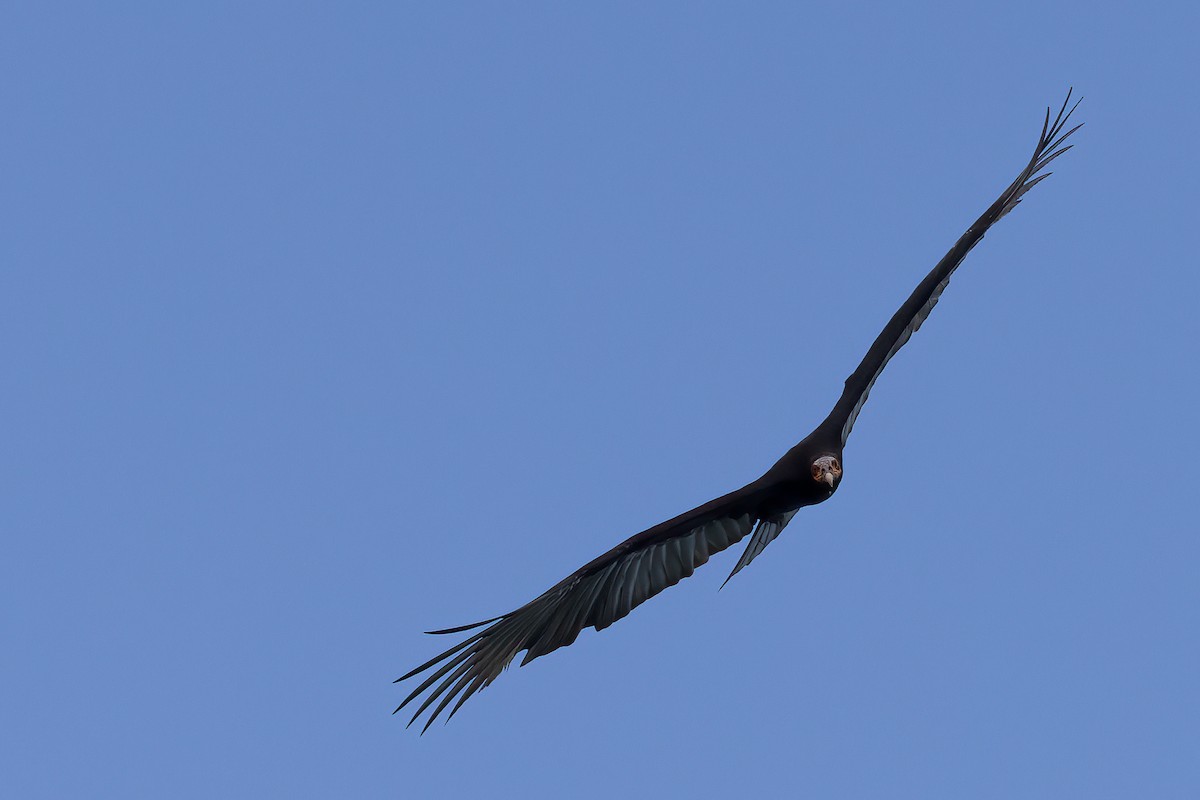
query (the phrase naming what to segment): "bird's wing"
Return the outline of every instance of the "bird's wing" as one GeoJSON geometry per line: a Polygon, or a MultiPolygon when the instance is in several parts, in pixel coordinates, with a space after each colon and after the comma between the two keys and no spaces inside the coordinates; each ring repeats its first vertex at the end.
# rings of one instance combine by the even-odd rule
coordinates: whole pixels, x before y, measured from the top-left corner
{"type": "Polygon", "coordinates": [[[1040,174],[1048,164],[1071,148],[1062,144],[1079,126],[1063,131],[1078,102],[1067,111],[1072,92],[1068,92],[1067,98],[1052,124],[1048,108],[1042,132],[1032,158],[1013,182],[962,236],[920,284],[883,329],[853,374],[846,380],[844,392],[823,425],[838,427],[843,447],[872,387],[888,362],[918,329],[933,309],[955,270],[990,227],[1018,204],[1025,193],[1051,173],[1040,174]]]}
{"type": "Polygon", "coordinates": [[[768,544],[776,538],[790,521],[797,511],[794,510],[759,520],[750,541],[739,560],[722,585],[722,589],[728,581],[762,552],[768,544]]]}
{"type": "Polygon", "coordinates": [[[600,631],[628,614],[634,607],[693,573],[695,569],[708,561],[710,555],[730,547],[754,531],[751,541],[733,573],[748,564],[785,526],[793,514],[758,516],[758,505],[764,489],[757,482],[638,534],[583,567],[529,603],[508,614],[481,622],[431,633],[455,633],[488,626],[398,679],[397,683],[437,666],[395,710],[399,711],[428,690],[428,694],[413,715],[409,725],[441,697],[421,732],[457,697],[448,720],[469,697],[492,682],[521,650],[527,651],[521,665],[573,642],[584,628],[593,627],[600,631]]]}

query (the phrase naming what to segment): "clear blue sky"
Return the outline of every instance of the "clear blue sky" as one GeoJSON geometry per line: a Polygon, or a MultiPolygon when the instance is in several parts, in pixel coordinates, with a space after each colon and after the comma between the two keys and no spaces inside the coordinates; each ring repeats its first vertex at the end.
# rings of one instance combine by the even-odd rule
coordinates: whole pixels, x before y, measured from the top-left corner
{"type": "Polygon", "coordinates": [[[0,27],[0,274],[2,605],[0,787],[5,797],[589,797],[1192,798],[1200,796],[1200,536],[1196,533],[1198,316],[1196,11],[1186,3],[895,4],[818,9],[804,4],[431,4],[9,4],[0,27]],[[929,321],[884,373],[854,431],[838,496],[800,514],[760,559],[717,593],[737,555],[729,552],[613,627],[504,677],[422,738],[389,713],[405,692],[390,681],[447,643],[419,633],[509,611],[626,536],[753,479],[824,416],[873,337],[920,278],[1019,170],[1035,143],[1043,111],[1072,86],[1085,95],[1076,149],[970,256],[929,321]]]}

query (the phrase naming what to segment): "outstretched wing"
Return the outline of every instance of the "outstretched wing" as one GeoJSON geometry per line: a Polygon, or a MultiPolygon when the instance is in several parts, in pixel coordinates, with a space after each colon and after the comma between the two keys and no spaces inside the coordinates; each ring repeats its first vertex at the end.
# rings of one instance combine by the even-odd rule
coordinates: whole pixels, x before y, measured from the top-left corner
{"type": "Polygon", "coordinates": [[[1079,126],[1063,131],[1078,102],[1068,110],[1071,91],[1051,125],[1048,107],[1042,132],[1032,158],[1013,182],[962,236],[920,284],[883,329],[854,373],[846,380],[844,392],[823,426],[837,426],[840,430],[841,444],[845,443],[874,383],[889,361],[918,329],[934,307],[953,273],[969,252],[982,238],[989,228],[1017,205],[1025,193],[1051,173],[1039,174],[1049,163],[1071,148],[1062,144],[1079,126]]]}
{"type": "Polygon", "coordinates": [[[574,642],[580,632],[590,626],[600,631],[620,619],[641,603],[692,574],[695,569],[708,561],[710,555],[730,547],[754,531],[751,542],[734,571],[740,570],[774,539],[791,518],[791,514],[760,517],[757,510],[764,490],[757,482],[638,534],[576,571],[534,600],[509,614],[474,624],[430,633],[456,633],[489,626],[396,680],[400,682],[437,666],[404,700],[396,712],[429,690],[408,724],[412,724],[433,702],[440,700],[423,727],[422,733],[457,696],[448,720],[471,695],[490,684],[522,650],[527,652],[520,665],[574,642]]]}

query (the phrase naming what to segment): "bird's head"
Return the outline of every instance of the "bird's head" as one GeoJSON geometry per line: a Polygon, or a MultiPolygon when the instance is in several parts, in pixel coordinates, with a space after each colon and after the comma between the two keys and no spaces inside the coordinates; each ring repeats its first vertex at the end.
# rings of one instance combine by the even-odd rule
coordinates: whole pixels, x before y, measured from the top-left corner
{"type": "Polygon", "coordinates": [[[826,485],[830,493],[838,486],[842,472],[842,468],[838,458],[832,455],[825,455],[813,460],[811,467],[811,475],[814,481],[826,485]]]}

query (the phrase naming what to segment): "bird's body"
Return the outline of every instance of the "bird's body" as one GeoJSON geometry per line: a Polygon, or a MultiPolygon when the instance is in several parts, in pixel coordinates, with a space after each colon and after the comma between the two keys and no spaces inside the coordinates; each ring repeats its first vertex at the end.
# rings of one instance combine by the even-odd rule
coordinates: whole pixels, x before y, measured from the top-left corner
{"type": "Polygon", "coordinates": [[[1049,111],[1033,156],[1019,176],[963,235],[918,286],[883,329],[845,385],[843,393],[826,419],[758,478],[743,487],[638,533],[596,558],[521,608],[493,619],[432,633],[454,633],[484,628],[397,680],[405,680],[433,667],[438,668],[410,693],[397,710],[432,688],[409,724],[441,697],[441,701],[427,720],[425,728],[458,696],[450,717],[475,692],[492,682],[520,651],[526,651],[522,664],[572,643],[584,628],[602,629],[628,614],[636,606],[690,574],[714,554],[749,536],[750,540],[729,578],[750,563],[784,528],[800,508],[825,501],[834,494],[843,476],[842,456],[845,443],[876,379],[890,360],[928,316],[958,266],[989,228],[1018,204],[1025,193],[1048,175],[1039,171],[1071,146],[1060,146],[1078,127],[1062,132],[1074,108],[1067,112],[1068,99],[1051,125],[1049,111]]]}

